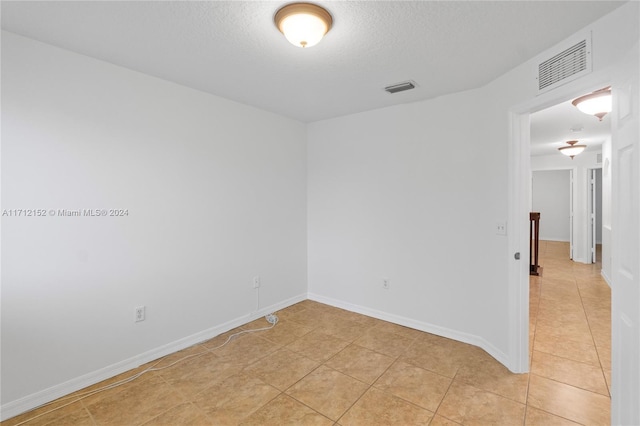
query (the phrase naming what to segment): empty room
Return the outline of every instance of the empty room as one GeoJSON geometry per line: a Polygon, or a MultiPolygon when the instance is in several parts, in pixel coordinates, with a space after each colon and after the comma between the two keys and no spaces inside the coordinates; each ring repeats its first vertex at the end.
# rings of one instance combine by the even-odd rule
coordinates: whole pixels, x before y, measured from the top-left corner
{"type": "MultiPolygon", "coordinates": [[[[633,1],[324,1],[311,4],[268,1],[1,1],[1,293],[0,419],[3,425],[237,425],[640,424],[640,124],[639,97],[640,3],[633,1]],[[547,179],[544,209],[562,202],[574,221],[556,233],[540,218],[541,245],[532,245],[530,215],[539,204],[534,182],[550,170],[560,170],[562,181],[547,179]],[[558,116],[537,120],[558,104],[597,126],[607,126],[607,140],[597,146],[583,134],[548,136],[558,116]],[[601,234],[590,233],[588,174],[597,169],[601,180],[601,234]],[[592,263],[587,251],[597,238],[602,248],[598,262],[592,263]],[[606,109],[583,109],[589,100],[607,98],[606,109]],[[539,256],[540,268],[532,270],[531,255],[539,256]]],[[[578,125],[569,120],[558,125],[567,134],[578,125]]]]}

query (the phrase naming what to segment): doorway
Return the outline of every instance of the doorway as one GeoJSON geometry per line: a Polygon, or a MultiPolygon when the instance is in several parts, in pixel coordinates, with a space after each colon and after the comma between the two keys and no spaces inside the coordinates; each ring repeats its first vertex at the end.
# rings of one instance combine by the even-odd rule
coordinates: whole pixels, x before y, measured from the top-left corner
{"type": "Polygon", "coordinates": [[[569,249],[567,253],[567,258],[572,259],[572,227],[573,223],[572,177],[573,171],[569,169],[560,169],[556,170],[532,170],[532,211],[540,213],[540,240],[548,241],[569,242],[569,249]]]}
{"type": "MultiPolygon", "coordinates": [[[[557,109],[562,104],[583,119],[592,119],[591,125],[598,124],[598,120],[580,112],[571,104],[571,100],[577,97],[606,85],[606,81],[595,80],[585,77],[581,85],[560,87],[553,91],[513,108],[510,113],[511,131],[512,142],[509,146],[509,189],[508,220],[513,231],[508,236],[508,247],[512,257],[527,259],[529,255],[529,222],[522,219],[532,211],[531,185],[532,170],[572,170],[572,182],[571,188],[573,201],[570,206],[570,241],[574,242],[571,256],[575,261],[590,264],[592,260],[588,257],[587,224],[587,169],[601,167],[596,160],[599,149],[591,147],[573,159],[563,155],[557,150],[569,139],[582,139],[576,135],[591,129],[572,119],[562,121],[550,126],[545,124],[546,119],[561,116],[557,109]],[[562,136],[553,139],[548,137],[550,129],[565,132],[562,136]],[[532,134],[542,134],[540,143],[532,143],[532,134]],[[536,133],[536,126],[543,131],[536,133]],[[541,116],[544,120],[537,120],[541,116]]],[[[509,296],[510,306],[516,306],[510,328],[513,338],[509,350],[513,361],[510,368],[514,372],[529,372],[529,353],[526,339],[529,329],[529,264],[515,261],[510,264],[509,277],[511,283],[509,296]]],[[[606,126],[609,154],[611,149],[610,126],[606,126]]],[[[607,185],[607,178],[603,178],[605,188],[607,185]]],[[[602,243],[606,243],[605,235],[602,243]]],[[[605,168],[610,167],[609,162],[605,168]]]]}
{"type": "Polygon", "coordinates": [[[591,254],[590,259],[592,264],[602,263],[603,227],[602,215],[603,213],[603,195],[602,172],[602,167],[588,170],[589,176],[589,190],[588,195],[589,217],[588,238],[591,254]]]}

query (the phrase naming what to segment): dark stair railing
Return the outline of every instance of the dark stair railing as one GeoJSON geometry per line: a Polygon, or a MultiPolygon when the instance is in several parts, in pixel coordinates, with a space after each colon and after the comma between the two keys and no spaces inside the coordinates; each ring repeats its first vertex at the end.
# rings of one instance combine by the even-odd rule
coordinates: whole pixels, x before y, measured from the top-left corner
{"type": "Polygon", "coordinates": [[[530,275],[534,275],[536,276],[540,275],[541,269],[539,265],[539,230],[540,212],[530,212],[530,275]]]}

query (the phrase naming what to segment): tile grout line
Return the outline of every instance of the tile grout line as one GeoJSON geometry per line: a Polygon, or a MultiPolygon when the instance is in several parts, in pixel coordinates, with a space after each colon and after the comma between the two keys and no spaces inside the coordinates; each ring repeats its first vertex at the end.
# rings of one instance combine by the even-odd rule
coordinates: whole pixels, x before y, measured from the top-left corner
{"type": "MultiPolygon", "coordinates": [[[[588,392],[591,394],[602,397],[609,398],[611,398],[607,395],[601,394],[602,393],[595,392],[592,390],[583,388],[570,384],[561,381],[548,377],[533,373],[529,373],[531,374],[541,378],[547,380],[577,389],[581,391],[588,392]]],[[[575,423],[575,420],[571,420],[574,421],[575,423]]],[[[537,408],[539,407],[534,407],[537,408]]]]}
{"type": "Polygon", "coordinates": [[[86,405],[84,404],[83,400],[80,400],[80,402],[85,411],[87,412],[91,421],[94,426],[97,426],[98,424],[93,415],[86,405]]]}
{"type": "MultiPolygon", "coordinates": [[[[371,385],[363,393],[345,412],[340,415],[337,420],[333,420],[325,414],[322,413],[291,395],[284,393],[289,389],[290,389],[303,380],[318,369],[323,366],[346,376],[362,382],[362,381],[328,366],[326,363],[341,353],[354,343],[353,341],[349,341],[344,339],[340,339],[349,342],[349,344],[325,360],[321,361],[314,360],[305,356],[305,355],[295,351],[290,350],[298,355],[320,363],[310,371],[288,387],[283,391],[281,393],[293,399],[301,404],[326,418],[335,423],[338,423],[339,421],[363,395],[367,392],[371,385]]],[[[317,327],[309,331],[309,333],[319,328],[317,327]]]]}
{"type": "Polygon", "coordinates": [[[555,414],[544,409],[537,407],[533,406],[531,407],[535,409],[543,412],[552,416],[560,418],[579,425],[586,426],[588,426],[583,423],[581,423],[576,420],[568,418],[558,414],[555,414]]]}
{"type": "Polygon", "coordinates": [[[456,423],[458,423],[453,420],[447,417],[440,414],[438,414],[438,412],[443,402],[448,394],[450,390],[453,385],[456,375],[457,376],[459,368],[458,368],[455,373],[451,380],[447,389],[444,393],[442,398],[439,403],[434,412],[434,415],[431,422],[429,423],[433,422],[433,419],[435,419],[435,416],[438,415],[452,421],[452,422],[456,423]]]}
{"type": "Polygon", "coordinates": [[[176,393],[184,398],[184,401],[177,404],[163,411],[158,412],[158,413],[149,419],[147,419],[138,425],[143,425],[155,419],[171,410],[185,402],[192,403],[191,399],[178,390],[161,375],[157,374],[155,375],[166,384],[171,390],[171,391],[176,393]]]}
{"type": "MultiPolygon", "coordinates": [[[[531,341],[531,348],[529,348],[529,368],[527,380],[527,385],[525,395],[525,412],[523,420],[523,426],[526,425],[526,422],[529,404],[529,395],[531,379],[533,362],[533,356],[536,338],[537,331],[537,322],[538,322],[541,299],[542,287],[544,283],[542,276],[538,280],[538,294],[534,325],[533,338],[531,341]]],[[[531,324],[528,326],[531,327],[531,324]]]]}
{"type": "Polygon", "coordinates": [[[611,393],[609,384],[606,377],[602,363],[601,355],[595,340],[593,336],[592,325],[588,315],[584,306],[584,300],[576,279],[576,285],[580,299],[582,308],[589,328],[589,332],[598,358],[600,370],[603,379],[606,386],[609,398],[611,397],[611,393]]]}
{"type": "MultiPolygon", "coordinates": [[[[395,363],[399,359],[400,355],[396,356],[393,361],[387,368],[386,368],[384,372],[379,375],[371,384],[367,384],[368,386],[366,390],[341,414],[335,422],[339,424],[340,420],[352,409],[373,386],[378,379],[388,371],[395,363]]],[[[355,343],[356,338],[348,347],[352,344],[371,351],[382,355],[389,356],[368,348],[365,348],[355,343]]],[[[351,376],[345,373],[341,373],[356,380],[361,380],[351,376]]],[[[329,358],[325,363],[331,359],[338,355],[337,354],[333,357],[329,358]]],[[[369,328],[370,330],[378,326],[374,326],[369,328]]],[[[414,343],[412,342],[407,348],[411,346],[414,343]]],[[[343,352],[346,348],[345,348],[338,353],[343,352]]],[[[332,370],[340,372],[334,369],[332,370]]],[[[326,366],[328,368],[332,367],[326,366]]]]}
{"type": "MultiPolygon", "coordinates": [[[[336,421],[339,425],[339,421],[362,399],[364,395],[372,389],[389,395],[395,398],[397,398],[422,410],[431,411],[424,408],[414,403],[396,395],[384,391],[375,387],[375,383],[386,373],[390,370],[392,366],[396,364],[400,359],[403,354],[414,344],[417,339],[418,338],[414,338],[410,345],[405,348],[402,354],[396,356],[387,368],[370,384],[368,384],[368,388],[354,401],[336,421]]],[[[360,346],[360,347],[382,355],[389,356],[381,353],[372,349],[366,348],[360,346]]],[[[356,378],[345,373],[342,373],[357,380],[361,380],[356,378]]],[[[435,410],[432,417],[431,422],[435,416],[435,410]]],[[[359,346],[354,341],[352,344],[359,346]]]]}

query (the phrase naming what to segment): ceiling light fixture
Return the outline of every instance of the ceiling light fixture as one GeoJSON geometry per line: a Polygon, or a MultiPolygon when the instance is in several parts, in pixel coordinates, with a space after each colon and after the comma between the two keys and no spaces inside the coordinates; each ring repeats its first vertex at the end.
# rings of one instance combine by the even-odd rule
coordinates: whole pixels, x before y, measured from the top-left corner
{"type": "Polygon", "coordinates": [[[581,112],[598,117],[599,121],[602,121],[603,117],[612,110],[612,102],[611,89],[610,86],[596,91],[592,93],[579,97],[572,101],[572,104],[578,108],[581,112]]]}
{"type": "Polygon", "coordinates": [[[279,30],[283,33],[289,42],[298,47],[304,48],[313,46],[319,42],[332,27],[332,16],[328,11],[317,5],[309,3],[293,3],[284,6],[275,13],[274,20],[275,24],[279,30]]]}
{"type": "Polygon", "coordinates": [[[587,145],[576,145],[577,142],[578,144],[578,140],[572,140],[565,143],[569,144],[569,146],[565,146],[558,148],[561,153],[565,155],[570,157],[572,159],[577,155],[581,153],[585,150],[586,146],[587,145]]]}

